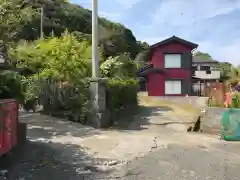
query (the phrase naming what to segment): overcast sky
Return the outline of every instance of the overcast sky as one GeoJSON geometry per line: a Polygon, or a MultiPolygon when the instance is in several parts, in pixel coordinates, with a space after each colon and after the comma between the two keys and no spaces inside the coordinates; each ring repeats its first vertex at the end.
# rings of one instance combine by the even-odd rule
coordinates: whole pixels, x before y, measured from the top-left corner
{"type": "MultiPolygon", "coordinates": [[[[151,44],[158,42],[173,35],[175,35],[198,44],[199,44],[198,50],[209,53],[215,59],[221,61],[228,61],[236,65],[240,63],[240,58],[238,52],[240,49],[240,0],[99,0],[99,15],[107,18],[107,19],[122,23],[122,24],[131,29],[137,40],[145,41],[151,44]]],[[[91,9],[91,0],[71,0],[71,2],[82,5],[83,7],[91,9]]]]}

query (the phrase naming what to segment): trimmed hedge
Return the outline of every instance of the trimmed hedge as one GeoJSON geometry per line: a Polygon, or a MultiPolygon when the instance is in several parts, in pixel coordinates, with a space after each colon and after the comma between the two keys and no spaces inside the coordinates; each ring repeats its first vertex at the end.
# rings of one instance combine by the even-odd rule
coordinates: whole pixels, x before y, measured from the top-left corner
{"type": "Polygon", "coordinates": [[[109,111],[110,110],[112,112],[121,111],[119,110],[125,109],[129,107],[132,107],[137,106],[138,102],[137,94],[138,92],[139,87],[138,83],[139,82],[134,79],[110,79],[108,80],[107,93],[107,100],[106,105],[109,111]]]}

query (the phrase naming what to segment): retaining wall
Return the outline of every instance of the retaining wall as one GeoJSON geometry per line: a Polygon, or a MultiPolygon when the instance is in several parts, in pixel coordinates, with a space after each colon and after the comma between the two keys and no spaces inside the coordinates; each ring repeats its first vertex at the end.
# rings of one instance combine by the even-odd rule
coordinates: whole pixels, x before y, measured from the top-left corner
{"type": "Polygon", "coordinates": [[[228,109],[224,108],[210,107],[211,108],[207,108],[206,111],[203,116],[202,122],[202,126],[201,128],[203,132],[208,133],[215,134],[219,134],[220,132],[221,127],[222,123],[221,124],[222,117],[222,113],[228,109]]]}

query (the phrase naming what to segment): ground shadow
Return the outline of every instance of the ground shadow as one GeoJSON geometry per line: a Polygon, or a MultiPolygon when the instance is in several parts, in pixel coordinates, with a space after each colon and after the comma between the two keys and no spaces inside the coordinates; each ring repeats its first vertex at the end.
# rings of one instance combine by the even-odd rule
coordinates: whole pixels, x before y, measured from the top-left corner
{"type": "Polygon", "coordinates": [[[37,113],[27,113],[21,111],[19,121],[28,125],[27,134],[27,140],[22,151],[18,151],[17,156],[14,155],[16,152],[7,156],[7,160],[9,161],[9,156],[11,162],[3,164],[0,160],[0,169],[7,169],[8,180],[15,180],[20,179],[25,180],[50,180],[55,178],[59,180],[82,179],[86,179],[93,180],[104,173],[105,177],[108,171],[101,172],[103,171],[97,167],[112,160],[108,159],[102,158],[95,158],[87,154],[88,149],[80,146],[80,143],[72,144],[72,138],[79,137],[84,137],[101,134],[101,131],[88,126],[85,126],[80,124],[67,121],[67,120],[41,115],[37,113]],[[60,137],[64,137],[67,141],[54,141],[54,139],[60,137]]]}
{"type": "MultiPolygon", "coordinates": [[[[28,123],[28,135],[32,138],[38,138],[40,137],[44,139],[49,139],[60,136],[84,137],[89,136],[102,134],[104,131],[94,128],[90,126],[84,125],[63,119],[53,117],[37,113],[30,113],[22,112],[20,115],[21,122],[28,123]]],[[[146,125],[149,125],[149,120],[153,117],[161,118],[162,114],[166,112],[173,111],[173,109],[169,107],[165,106],[139,106],[136,108],[131,108],[124,110],[113,117],[114,125],[108,129],[104,130],[117,130],[121,131],[136,130],[143,130],[147,128],[146,125]]]]}
{"type": "Polygon", "coordinates": [[[20,179],[27,180],[49,180],[56,179],[60,180],[81,179],[86,179],[93,180],[97,179],[103,175],[105,176],[112,171],[102,171],[95,166],[109,160],[106,159],[95,159],[89,156],[85,152],[86,150],[76,145],[47,142],[31,141],[26,141],[24,147],[19,151],[17,156],[13,154],[7,156],[14,156],[11,161],[7,166],[1,165],[0,166],[8,171],[5,175],[7,180],[16,180],[20,179]]]}
{"type": "Polygon", "coordinates": [[[123,130],[125,131],[130,130],[142,130],[147,129],[147,124],[148,126],[150,122],[149,122],[153,117],[157,118],[161,118],[162,114],[166,112],[173,111],[173,108],[172,108],[165,106],[138,106],[138,108],[131,110],[131,109],[126,110],[126,111],[119,114],[117,119],[116,120],[114,126],[110,129],[123,130]]]}
{"type": "Polygon", "coordinates": [[[20,121],[27,124],[28,126],[28,136],[32,138],[44,138],[49,139],[54,138],[58,136],[65,136],[80,137],[93,136],[91,135],[101,134],[101,131],[92,127],[84,125],[63,119],[52,117],[47,115],[43,115],[38,113],[31,113],[21,112],[20,115],[20,121]]]}

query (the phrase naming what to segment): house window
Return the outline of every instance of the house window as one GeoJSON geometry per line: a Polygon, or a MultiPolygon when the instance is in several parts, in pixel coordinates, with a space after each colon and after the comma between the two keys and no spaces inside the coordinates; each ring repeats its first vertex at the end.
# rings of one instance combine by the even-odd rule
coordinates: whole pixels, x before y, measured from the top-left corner
{"type": "Polygon", "coordinates": [[[205,71],[211,70],[210,66],[200,66],[200,70],[205,71]]]}
{"type": "Polygon", "coordinates": [[[182,84],[181,80],[168,80],[166,81],[165,82],[165,93],[166,95],[177,94],[181,94],[182,90],[182,84]]]}
{"type": "Polygon", "coordinates": [[[164,58],[165,62],[165,68],[181,68],[181,54],[165,54],[164,58]]]}

